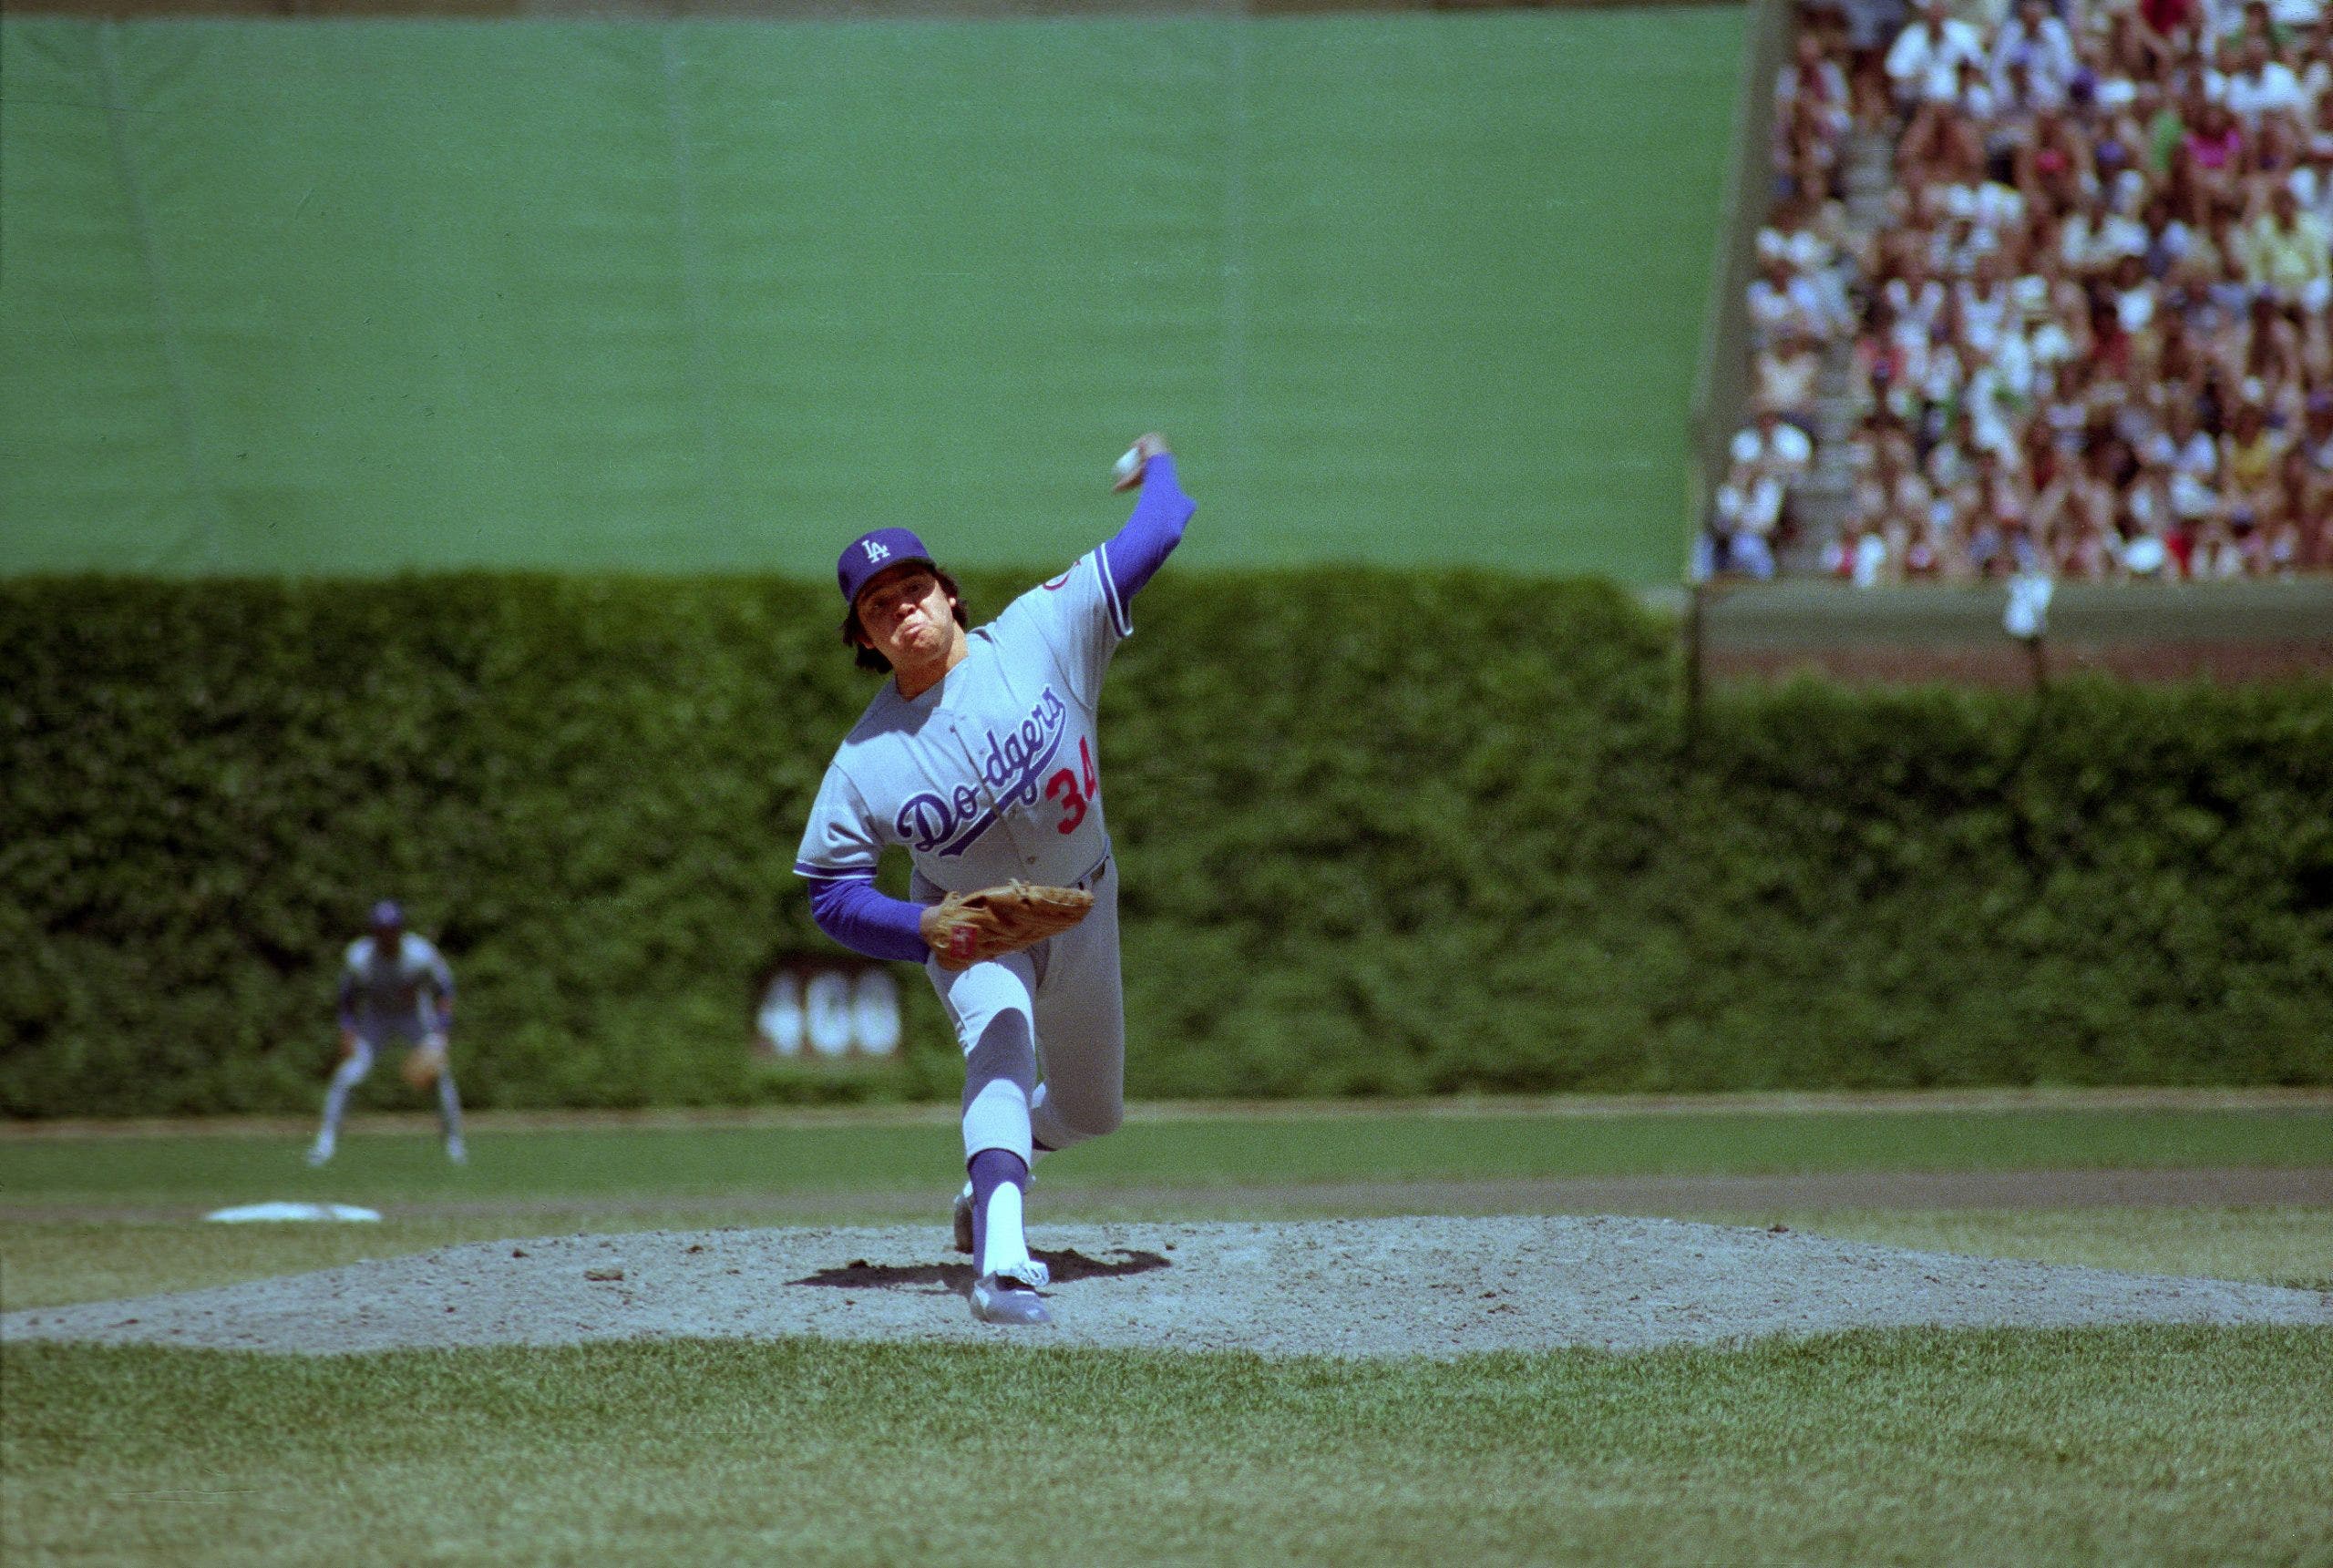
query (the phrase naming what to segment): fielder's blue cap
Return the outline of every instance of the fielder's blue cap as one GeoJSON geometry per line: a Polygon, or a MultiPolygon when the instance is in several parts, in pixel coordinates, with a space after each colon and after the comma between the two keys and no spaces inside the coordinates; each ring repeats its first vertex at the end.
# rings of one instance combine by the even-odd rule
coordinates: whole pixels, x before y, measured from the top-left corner
{"type": "Polygon", "coordinates": [[[375,903],[372,907],[370,922],[373,927],[378,929],[401,927],[405,924],[401,907],[395,900],[384,899],[375,903]]]}
{"type": "Polygon", "coordinates": [[[920,561],[936,567],[936,560],[914,532],[903,528],[884,528],[864,534],[843,550],[838,563],[838,582],[847,605],[855,607],[858,595],[877,573],[905,561],[920,561]]]}

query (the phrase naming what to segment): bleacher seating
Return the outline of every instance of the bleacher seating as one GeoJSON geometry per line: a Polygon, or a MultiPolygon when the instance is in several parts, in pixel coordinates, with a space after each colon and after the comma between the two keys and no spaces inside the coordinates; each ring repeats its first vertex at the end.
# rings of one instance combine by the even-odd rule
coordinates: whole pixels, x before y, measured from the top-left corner
{"type": "Polygon", "coordinates": [[[1775,93],[1774,197],[1751,292],[1752,432],[1795,425],[1805,442],[1742,439],[1713,505],[1699,565],[1703,575],[1826,570],[1866,586],[1916,579],[1968,580],[2032,570],[2077,580],[2264,577],[2333,568],[2333,51],[2321,0],[1924,1],[1906,17],[1887,0],[1811,0],[1775,93]]]}

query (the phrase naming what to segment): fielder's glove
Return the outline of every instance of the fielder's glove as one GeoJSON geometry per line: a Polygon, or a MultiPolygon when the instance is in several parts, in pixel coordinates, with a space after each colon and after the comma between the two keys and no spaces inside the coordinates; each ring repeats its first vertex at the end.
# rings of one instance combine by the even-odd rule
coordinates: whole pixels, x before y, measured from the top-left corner
{"type": "Polygon", "coordinates": [[[1089,891],[1027,884],[1017,880],[967,895],[951,894],[926,912],[922,930],[940,968],[953,971],[1023,948],[1074,926],[1091,911],[1095,899],[1089,891]]]}
{"type": "Polygon", "coordinates": [[[447,1050],[442,1039],[432,1039],[408,1051],[401,1065],[401,1075],[408,1085],[417,1091],[427,1091],[434,1088],[445,1068],[447,1050]]]}

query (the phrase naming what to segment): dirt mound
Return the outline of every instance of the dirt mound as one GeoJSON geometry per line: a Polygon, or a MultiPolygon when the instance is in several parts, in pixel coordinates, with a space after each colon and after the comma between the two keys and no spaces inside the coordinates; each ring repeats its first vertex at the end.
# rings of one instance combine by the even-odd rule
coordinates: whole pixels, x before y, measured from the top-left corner
{"type": "Polygon", "coordinates": [[[2049,1327],[2138,1322],[2333,1326],[2333,1296],[2310,1291],[1908,1251],[1805,1235],[1632,1217],[1492,1217],[1043,1227],[1037,1254],[1052,1266],[1053,1328],[1005,1330],[973,1323],[963,1302],[971,1271],[937,1226],[658,1232],[497,1242],[199,1292],[19,1312],[0,1317],[0,1338],[133,1342],[316,1354],[432,1347],[691,1337],[942,1340],[1377,1357],[1581,1347],[1630,1350],[1886,1326],[2049,1327]]]}

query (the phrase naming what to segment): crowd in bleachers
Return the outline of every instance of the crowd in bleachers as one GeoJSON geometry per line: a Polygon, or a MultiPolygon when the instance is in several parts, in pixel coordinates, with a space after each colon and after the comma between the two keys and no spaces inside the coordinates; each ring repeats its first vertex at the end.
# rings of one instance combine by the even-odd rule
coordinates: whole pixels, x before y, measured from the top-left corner
{"type": "Polygon", "coordinates": [[[1801,544],[1800,557],[1858,582],[1978,579],[2029,571],[2087,579],[2257,577],[2333,568],[2333,39],[2318,0],[1920,0],[1906,17],[1887,0],[1814,0],[1775,90],[1774,208],[1758,239],[1758,275],[1750,287],[1752,413],[1712,505],[1703,569],[1770,576],[1820,454],[1816,412],[1825,359],[1845,367],[1845,410],[1829,432],[1844,444],[1845,517],[1801,544]],[[1889,179],[1860,200],[1869,223],[1848,223],[1847,149],[1857,138],[1893,154],[1889,179]]]}

